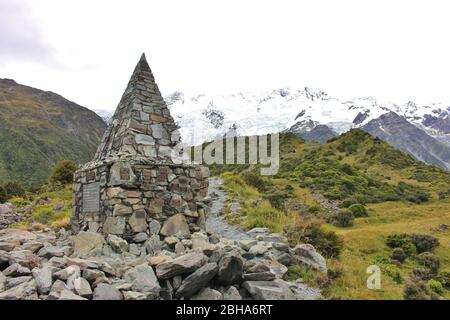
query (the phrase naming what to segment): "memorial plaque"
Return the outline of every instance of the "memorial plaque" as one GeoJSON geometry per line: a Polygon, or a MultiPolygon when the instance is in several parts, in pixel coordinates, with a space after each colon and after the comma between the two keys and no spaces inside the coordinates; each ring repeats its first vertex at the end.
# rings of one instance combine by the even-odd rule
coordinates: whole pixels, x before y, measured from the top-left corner
{"type": "Polygon", "coordinates": [[[141,174],[143,184],[144,183],[150,183],[151,179],[151,171],[149,170],[144,169],[141,174]]]}
{"type": "Polygon", "coordinates": [[[93,183],[84,185],[83,188],[83,209],[82,207],[83,213],[94,212],[98,212],[100,208],[100,183],[96,182],[98,183],[93,183]]]}
{"type": "Polygon", "coordinates": [[[126,168],[121,168],[120,171],[120,179],[123,180],[130,180],[130,169],[126,168]]]}
{"type": "Polygon", "coordinates": [[[89,181],[94,180],[96,179],[96,175],[95,171],[90,171],[86,173],[86,179],[89,181]]]}

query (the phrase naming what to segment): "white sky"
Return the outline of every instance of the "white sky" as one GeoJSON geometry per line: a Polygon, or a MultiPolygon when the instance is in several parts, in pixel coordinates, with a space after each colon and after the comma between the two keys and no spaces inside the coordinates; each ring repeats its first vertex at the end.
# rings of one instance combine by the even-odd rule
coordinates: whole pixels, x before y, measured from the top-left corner
{"type": "Polygon", "coordinates": [[[406,1],[318,0],[305,1],[293,0],[222,0],[162,0],[158,1],[138,0],[117,1],[111,0],[0,0],[0,78],[12,78],[20,83],[56,92],[84,106],[94,109],[114,109],[141,54],[144,50],[162,92],[166,94],[176,90],[212,93],[273,89],[288,86],[295,88],[306,86],[319,88],[336,97],[347,98],[370,95],[381,99],[401,103],[411,100],[421,103],[436,102],[450,102],[449,76],[450,72],[450,1],[441,0],[406,1]]]}

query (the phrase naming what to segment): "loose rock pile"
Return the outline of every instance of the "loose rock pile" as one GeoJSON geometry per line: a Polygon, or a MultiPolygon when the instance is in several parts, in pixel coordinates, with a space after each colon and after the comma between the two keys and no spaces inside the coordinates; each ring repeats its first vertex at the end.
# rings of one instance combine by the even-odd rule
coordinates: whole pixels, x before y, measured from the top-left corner
{"type": "Polygon", "coordinates": [[[20,208],[16,210],[11,203],[0,204],[0,229],[6,228],[10,225],[19,223],[31,217],[31,211],[33,206],[31,205],[20,208]]]}
{"type": "Polygon", "coordinates": [[[181,233],[170,236],[163,236],[161,227],[154,225],[153,234],[141,233],[129,242],[112,234],[105,238],[98,233],[82,232],[75,236],[63,229],[57,233],[50,231],[31,232],[13,229],[0,230],[0,299],[82,300],[88,299],[99,300],[191,299],[239,300],[244,299],[321,299],[320,291],[300,283],[283,280],[289,265],[300,263],[309,265],[323,272],[327,271],[325,261],[310,245],[300,245],[290,249],[283,236],[269,233],[267,229],[257,228],[247,232],[253,239],[236,241],[205,234],[204,230],[190,235],[181,233]]]}

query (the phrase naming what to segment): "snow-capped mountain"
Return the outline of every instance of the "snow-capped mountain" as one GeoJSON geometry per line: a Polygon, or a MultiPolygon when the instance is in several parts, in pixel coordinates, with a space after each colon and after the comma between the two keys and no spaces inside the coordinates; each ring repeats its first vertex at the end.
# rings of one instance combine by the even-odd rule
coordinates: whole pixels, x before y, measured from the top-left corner
{"type": "MultiPolygon", "coordinates": [[[[323,142],[335,134],[341,134],[352,128],[363,128],[372,121],[387,113],[394,112],[431,136],[450,146],[450,106],[438,103],[420,106],[412,102],[401,104],[379,101],[372,97],[357,98],[347,101],[338,99],[330,96],[321,90],[306,87],[301,89],[295,89],[285,88],[260,92],[236,93],[227,95],[189,94],[178,92],[167,95],[165,99],[175,120],[179,126],[183,140],[187,144],[194,145],[232,135],[256,135],[287,131],[293,132],[307,139],[323,142]]],[[[103,112],[101,116],[106,117],[103,112]]]]}

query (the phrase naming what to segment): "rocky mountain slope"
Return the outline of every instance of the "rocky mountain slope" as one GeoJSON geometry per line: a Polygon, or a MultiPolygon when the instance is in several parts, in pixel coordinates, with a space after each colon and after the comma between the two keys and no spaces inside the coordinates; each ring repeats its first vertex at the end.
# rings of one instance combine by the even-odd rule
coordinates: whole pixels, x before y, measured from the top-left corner
{"type": "Polygon", "coordinates": [[[86,162],[92,158],[107,124],[95,113],[88,109],[69,101],[57,94],[40,90],[19,84],[12,80],[6,79],[0,79],[0,181],[17,180],[27,185],[32,185],[44,182],[48,176],[51,168],[58,159],[70,159],[82,163],[86,162]]]}
{"type": "Polygon", "coordinates": [[[372,120],[367,124],[362,127],[363,130],[385,141],[399,149],[415,157],[420,160],[446,169],[450,169],[450,147],[427,134],[422,130],[412,124],[402,117],[393,112],[390,112],[382,115],[377,119],[372,120]]]}
{"type": "MultiPolygon", "coordinates": [[[[345,132],[352,128],[362,128],[372,120],[379,119],[376,123],[381,125],[390,118],[380,116],[394,111],[408,123],[418,128],[412,142],[406,133],[400,130],[394,130],[379,136],[395,147],[408,152],[418,159],[445,168],[450,167],[446,155],[450,149],[450,106],[436,103],[420,106],[411,101],[404,104],[397,104],[379,101],[372,97],[357,98],[347,101],[337,99],[320,90],[306,87],[298,90],[286,88],[263,92],[245,93],[237,93],[229,95],[188,95],[178,91],[165,97],[180,128],[182,136],[186,143],[194,145],[223,137],[225,134],[246,136],[285,131],[289,131],[308,140],[323,142],[334,136],[345,132]],[[446,150],[436,153],[437,144],[446,150]],[[438,144],[437,139],[446,145],[438,144]],[[404,144],[410,145],[406,150],[404,144]]],[[[373,133],[375,123],[372,123],[370,127],[373,133]]]]}

